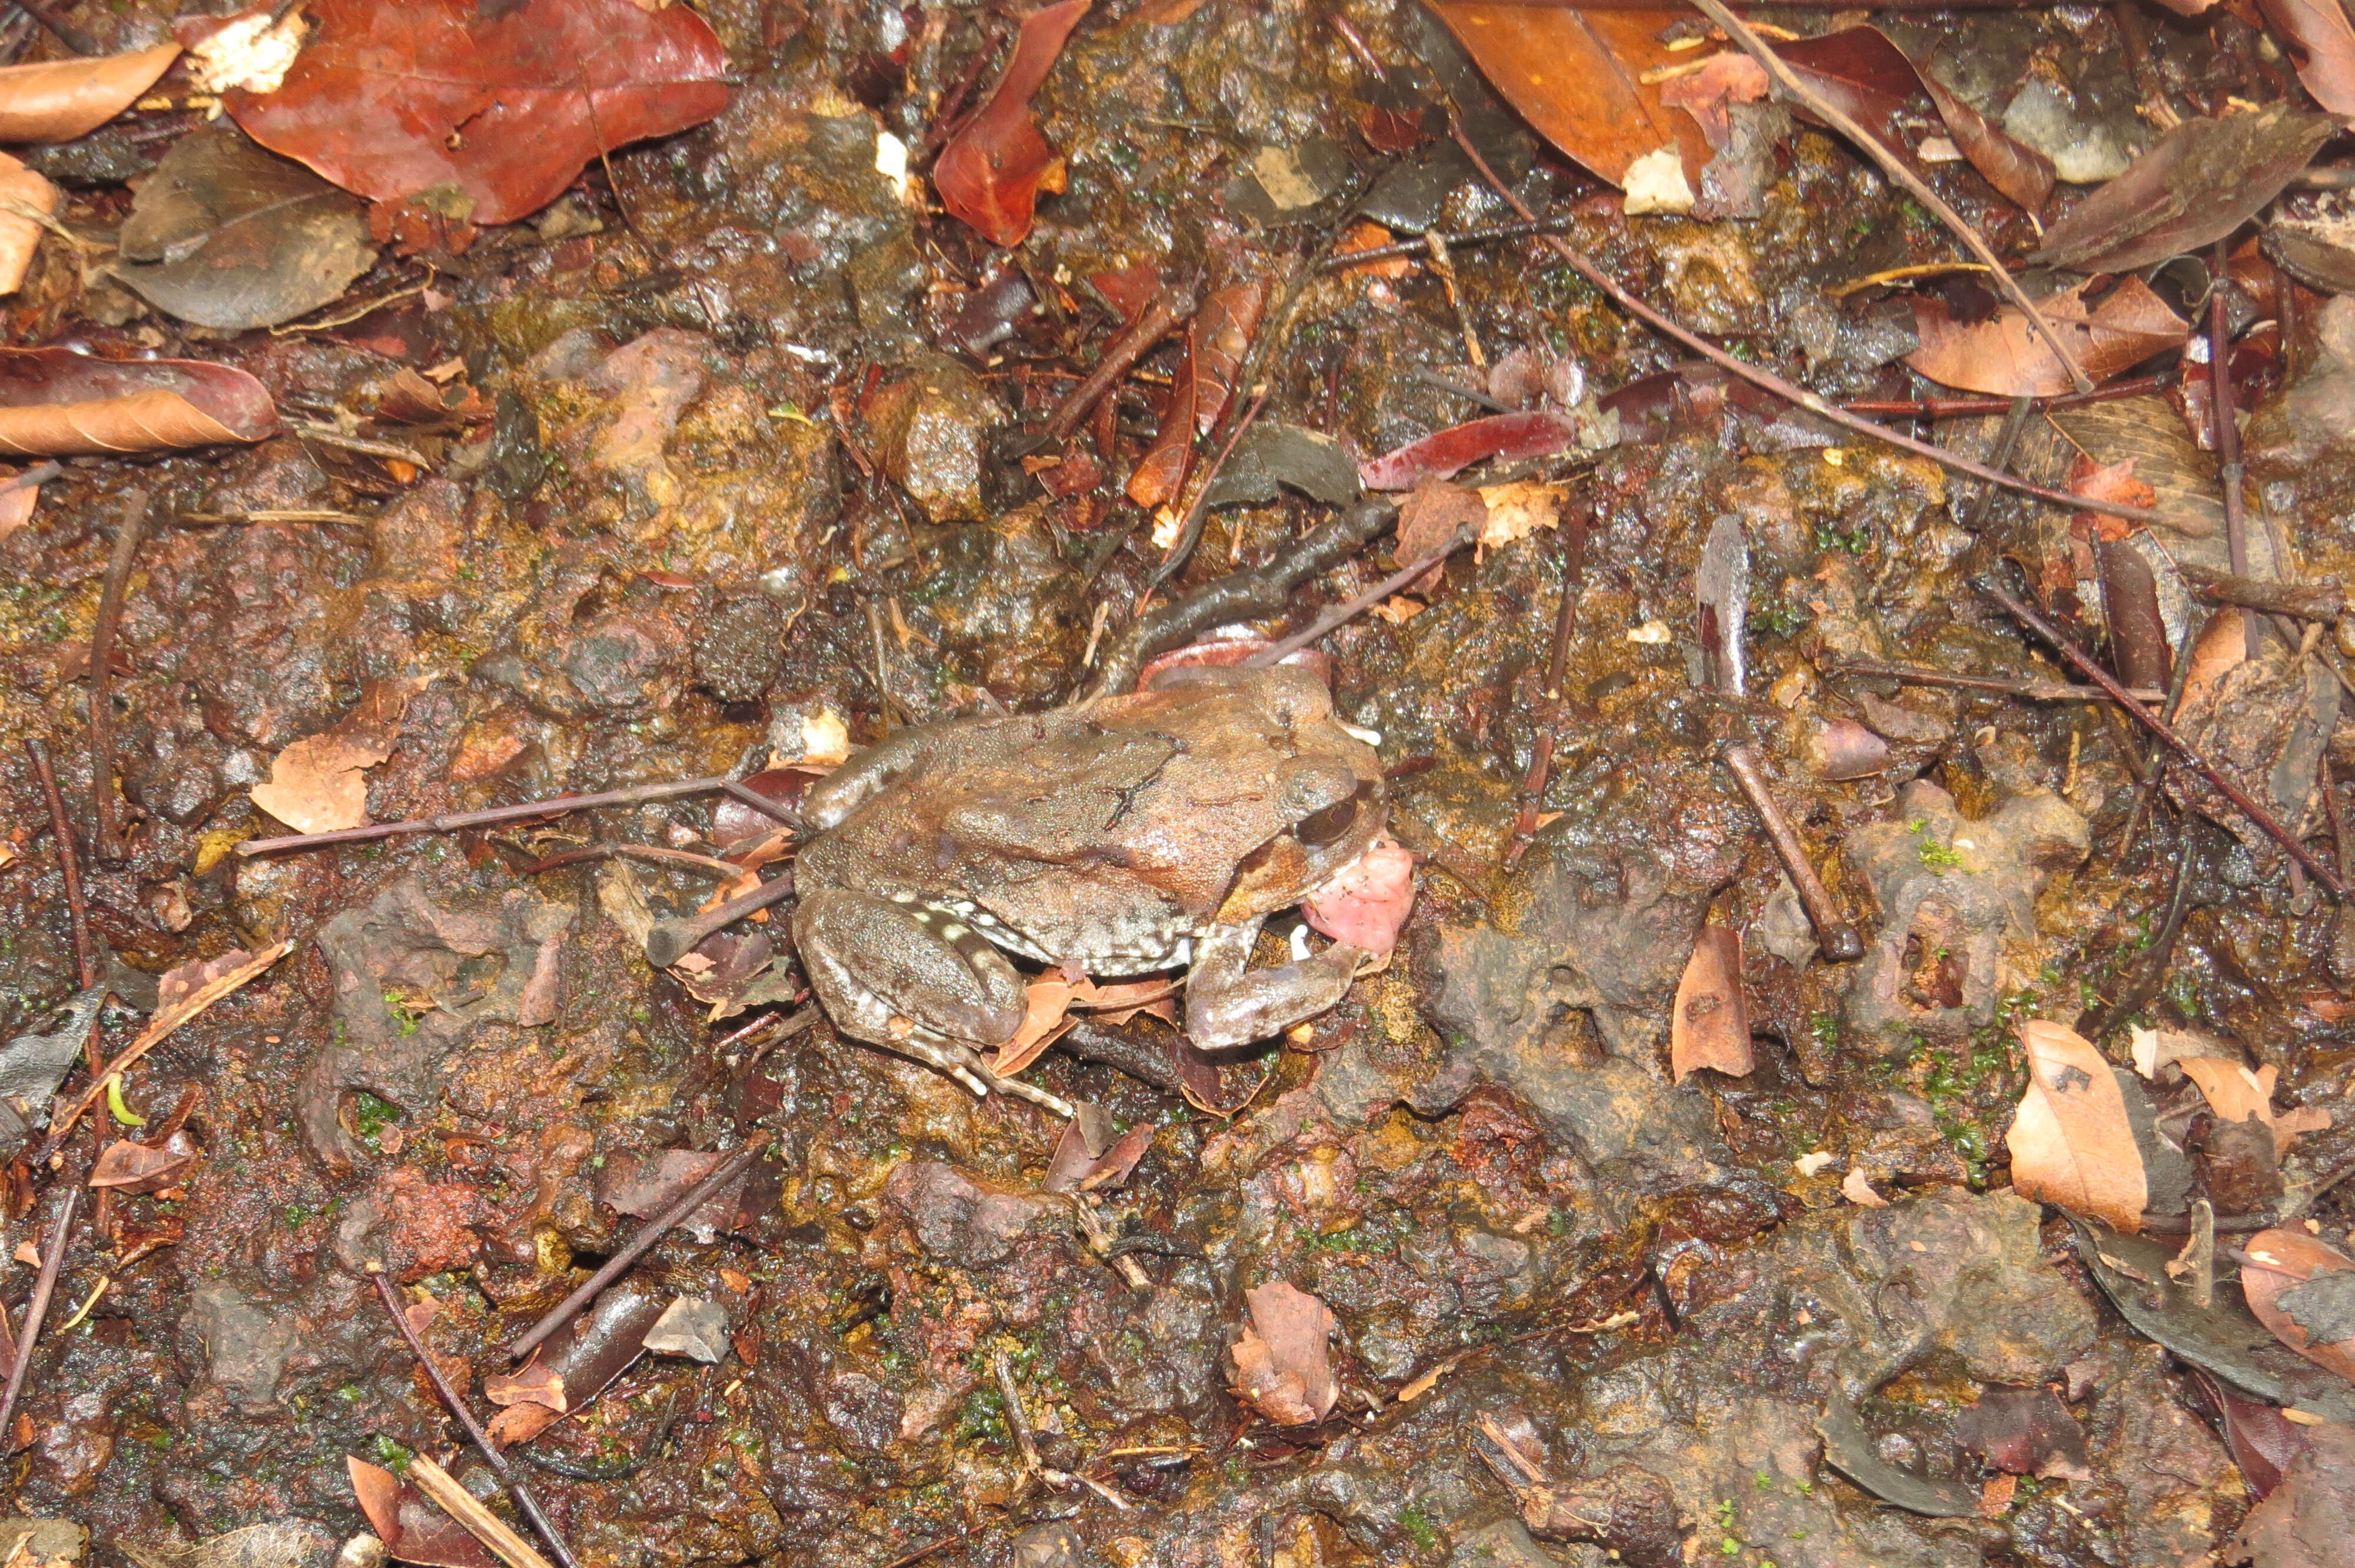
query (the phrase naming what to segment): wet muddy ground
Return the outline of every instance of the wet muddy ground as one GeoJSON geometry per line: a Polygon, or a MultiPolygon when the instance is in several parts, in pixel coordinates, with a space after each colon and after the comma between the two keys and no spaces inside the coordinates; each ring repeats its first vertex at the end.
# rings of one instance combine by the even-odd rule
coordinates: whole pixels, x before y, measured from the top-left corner
{"type": "MultiPolygon", "coordinates": [[[[230,1562],[217,1536],[279,1523],[274,1562],[329,1562],[367,1528],[346,1459],[400,1472],[421,1452],[497,1497],[377,1303],[369,1271],[389,1272],[429,1353],[489,1414],[502,1347],[642,1224],[662,1152],[774,1139],[734,1204],[669,1234],[621,1287],[714,1305],[696,1350],[608,1359],[626,1366],[587,1406],[514,1448],[579,1559],[617,1564],[1601,1564],[1897,1568],[2222,1562],[2257,1492],[2225,1436],[2268,1426],[2127,1320],[2070,1222],[2014,1192],[2005,1134],[2030,1082],[2017,1025],[2048,1018],[2127,1062],[2131,1030],[2203,1031],[2324,1115],[2254,1199],[2200,1188],[2226,1217],[2315,1224],[2343,1242],[2355,1065],[2335,906],[2188,784],[2137,805],[2147,743],[2105,705],[1858,674],[1872,660],[2009,681],[2077,679],[1967,580],[2010,569],[2093,647],[2107,645],[2065,511],[1997,494],[1693,369],[1532,240],[1466,246],[1380,270],[1324,265],[1335,236],[1370,213],[1401,239],[1514,215],[1444,136],[1368,139],[1385,114],[1455,115],[1521,197],[1617,279],[1740,355],[1840,399],[1909,397],[1904,319],[1831,291],[1952,241],[1846,145],[1804,127],[1768,160],[1763,217],[1634,217],[1490,94],[1415,5],[1100,5],[1036,101],[1062,187],[1018,249],[994,248],[901,184],[946,98],[1013,26],[993,11],[712,0],[733,75],[727,109],[703,127],[595,163],[538,221],[490,228],[464,253],[383,258],[349,299],[404,296],[321,331],[208,333],[60,274],[11,302],[10,339],[209,358],[252,373],[290,418],[356,432],[360,447],[291,434],[166,458],[77,459],[0,546],[0,993],[9,1034],[42,1030],[82,985],[48,806],[24,741],[44,742],[81,837],[92,938],[105,956],[151,976],[232,950],[292,944],[275,969],[170,1035],[124,1078],[121,1107],[201,1151],[162,1190],[85,1203],[20,1406],[7,1477],[18,1510],[89,1531],[91,1560],[230,1562]],[[1440,567],[1440,576],[1325,638],[1340,718],[1380,735],[1392,832],[1417,857],[1418,903],[1388,966],[1268,1044],[1213,1059],[1176,1052],[1163,1020],[1083,1022],[1024,1075],[1114,1131],[1150,1130],[1125,1179],[1044,1191],[1065,1125],[1039,1105],[960,1086],[820,1015],[774,923],[767,979],[689,991],[643,942],[710,895],[709,869],[655,858],[538,861],[592,843],[709,855],[731,836],[709,796],[277,856],[239,843],[290,831],[250,793],[291,743],[357,723],[385,741],[364,788],[378,821],[718,774],[742,776],[947,718],[1085,693],[1122,646],[1168,544],[1119,482],[1160,429],[1177,341],[1153,350],[1103,429],[1023,450],[1120,326],[1123,274],[1207,291],[1263,281],[1260,419],[1339,441],[1352,461],[1523,401],[1508,372],[1608,424],[1616,443],[1476,467],[1465,483],[1544,486],[1550,523],[1440,567]],[[1234,1392],[1246,1295],[1274,1281],[1329,1308],[1331,1402],[1285,1425],[1234,1392]],[[1753,1066],[1669,1070],[1678,982],[1706,925],[1742,933],[1753,1066]],[[91,806],[90,645],[110,551],[133,511],[150,520],[122,607],[111,683],[123,848],[97,853],[91,806]],[[1859,925],[1861,962],[1830,963],[1721,757],[1747,739],[1838,906],[1859,925]],[[1693,588],[1714,524],[1748,532],[1747,695],[1712,684],[1693,588]],[[484,417],[397,425],[377,414],[400,372],[455,366],[484,417]],[[1826,738],[1862,728],[1881,766],[1844,782],[1826,738]],[[1516,832],[1542,733],[1551,738],[1533,838],[1516,832]],[[1112,476],[1067,493],[1041,450],[1112,476]],[[1574,556],[1564,679],[1547,693],[1574,556]]],[[[2301,338],[2248,390],[2263,576],[2316,581],[2355,563],[2354,487],[2325,405],[2353,353],[2309,291],[2301,338]]],[[[2052,86],[2050,141],[2108,177],[2149,136],[2110,13],[2092,8],[1905,17],[1965,89],[2052,86]]],[[[1279,560],[1337,509],[1284,484],[1209,512],[1198,546],[1152,602],[1279,560]]],[[[2275,646],[2234,765],[2346,756],[2334,687],[2275,646]]],[[[11,1326],[56,1208],[97,1151],[81,1131],[10,1176],[11,1326]]],[[[157,148],[121,131],[58,175],[94,224],[157,148]]],[[[1273,636],[1411,554],[1386,536],[1248,624],[1273,636]]],[[[2239,81],[2201,24],[2145,19],[2182,94],[2239,81]]],[[[2027,234],[1959,163],[1933,173],[1992,238],[2027,234]]],[[[2019,442],[2015,464],[2047,484],[2068,477],[2058,419],[2019,442]]],[[[1977,456],[1996,449],[1999,414],[1905,427],[1977,456]]],[[[80,7],[125,44],[160,25],[156,6],[80,7]]],[[[104,1019],[107,1049],[137,1033],[134,996],[104,1019]]],[[[2169,541],[2222,570],[2218,537],[2169,541]]]]}

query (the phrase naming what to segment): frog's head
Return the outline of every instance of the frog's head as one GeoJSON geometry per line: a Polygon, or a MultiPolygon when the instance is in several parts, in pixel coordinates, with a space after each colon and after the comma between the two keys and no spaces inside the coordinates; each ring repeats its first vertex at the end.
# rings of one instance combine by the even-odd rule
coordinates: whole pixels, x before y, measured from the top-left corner
{"type": "Polygon", "coordinates": [[[1229,678],[1244,680],[1273,732],[1283,736],[1283,752],[1268,796],[1270,834],[1241,862],[1218,918],[1224,923],[1291,906],[1362,855],[1380,834],[1387,821],[1387,793],[1380,761],[1372,745],[1336,715],[1328,689],[1312,671],[1281,666],[1232,673],[1229,678]]]}

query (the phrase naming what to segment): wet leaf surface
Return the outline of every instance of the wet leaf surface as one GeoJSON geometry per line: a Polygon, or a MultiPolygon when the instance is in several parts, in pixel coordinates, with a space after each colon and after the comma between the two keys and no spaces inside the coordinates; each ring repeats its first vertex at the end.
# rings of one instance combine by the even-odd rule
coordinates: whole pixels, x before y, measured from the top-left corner
{"type": "Polygon", "coordinates": [[[26,456],[152,451],[261,440],[278,430],[278,414],[270,395],[253,376],[234,367],[199,361],[108,361],[64,349],[0,349],[0,452],[26,456]]]}
{"type": "Polygon", "coordinates": [[[150,89],[182,52],[177,44],[163,44],[123,54],[0,67],[0,143],[66,143],[90,132],[124,111],[150,89]]]}
{"type": "Polygon", "coordinates": [[[506,223],[545,207],[598,153],[705,122],[727,105],[726,59],[708,23],[685,5],[649,11],[626,0],[536,0],[480,9],[467,0],[435,0],[389,7],[359,0],[315,0],[307,11],[317,29],[281,86],[266,94],[233,90],[223,101],[240,126],[261,145],[301,161],[343,188],[373,200],[396,200],[453,185],[476,223],[506,223]]]}
{"type": "Polygon", "coordinates": [[[182,138],[141,186],[119,239],[115,276],[158,307],[196,324],[229,330],[272,326],[309,313],[336,299],[376,258],[357,202],[300,164],[259,148],[232,128],[215,128],[182,138]]]}
{"type": "MultiPolygon", "coordinates": [[[[1914,303],[1915,330],[1921,344],[1905,361],[1927,377],[1955,387],[2005,396],[2051,396],[2066,391],[2072,384],[2065,367],[2017,307],[2005,306],[1991,319],[1970,325],[1958,322],[1943,300],[1918,297],[1914,303]]],[[[2190,326],[2137,279],[2128,277],[2088,307],[2083,284],[2037,302],[2088,376],[2104,381],[2185,342],[2190,326]]]]}
{"type": "Polygon", "coordinates": [[[945,143],[933,169],[934,185],[947,211],[996,245],[1019,245],[1031,228],[1039,192],[1057,162],[1057,154],[1032,119],[1029,101],[1044,83],[1071,33],[1089,10],[1091,0],[1059,0],[1023,17],[1013,48],[983,105],[945,143]]]}

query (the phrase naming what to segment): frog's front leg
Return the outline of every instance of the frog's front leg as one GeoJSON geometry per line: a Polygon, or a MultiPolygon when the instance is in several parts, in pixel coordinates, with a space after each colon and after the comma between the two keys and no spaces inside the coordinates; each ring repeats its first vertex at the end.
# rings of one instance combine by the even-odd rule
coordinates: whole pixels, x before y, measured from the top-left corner
{"type": "Polygon", "coordinates": [[[998,1046],[1018,1031],[1026,1013],[1026,991],[1019,974],[998,950],[953,915],[915,902],[838,888],[818,888],[805,895],[794,916],[794,938],[805,971],[826,1012],[844,1033],[938,1067],[977,1094],[1013,1086],[986,1073],[976,1054],[998,1046]]]}
{"type": "Polygon", "coordinates": [[[1186,1021],[1188,1036],[1198,1048],[1213,1049],[1240,1045],[1264,1039],[1336,1005],[1347,992],[1365,951],[1345,943],[1335,943],[1320,953],[1280,966],[1250,971],[1246,968],[1264,917],[1255,917],[1243,924],[1214,927],[1199,940],[1187,983],[1186,1021]]]}

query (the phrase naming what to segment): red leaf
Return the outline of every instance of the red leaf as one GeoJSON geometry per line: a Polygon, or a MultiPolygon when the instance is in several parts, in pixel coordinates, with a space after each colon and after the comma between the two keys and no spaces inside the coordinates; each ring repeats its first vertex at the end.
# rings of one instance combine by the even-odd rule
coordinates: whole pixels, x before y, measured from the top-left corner
{"type": "Polygon", "coordinates": [[[183,1132],[177,1133],[163,1147],[154,1147],[119,1139],[95,1161],[87,1183],[92,1188],[110,1188],[137,1192],[156,1192],[180,1183],[198,1154],[193,1141],[183,1132]]]}
{"type": "Polygon", "coordinates": [[[1205,300],[1197,322],[1195,345],[1199,360],[1195,413],[1196,430],[1207,436],[1228,408],[1234,393],[1233,380],[1257,331],[1265,305],[1269,285],[1263,278],[1218,290],[1205,300]]]}
{"type": "Polygon", "coordinates": [[[1182,490],[1191,461],[1199,387],[1195,331],[1188,326],[1186,347],[1174,375],[1171,392],[1156,435],[1131,475],[1124,491],[1132,502],[1149,512],[1173,498],[1182,490]]]}
{"type": "Polygon", "coordinates": [[[1088,10],[1092,0],[1064,0],[1025,17],[1013,50],[987,101],[950,139],[934,164],[934,184],[946,210],[996,245],[1018,245],[1031,230],[1038,191],[1059,155],[1030,117],[1029,101],[1047,77],[1071,32],[1088,10]]]}
{"type": "Polygon", "coordinates": [[[1336,1323],[1332,1312],[1319,1298],[1280,1280],[1245,1292],[1251,1321],[1230,1351],[1235,1369],[1234,1392],[1273,1422],[1287,1425],[1313,1425],[1329,1414],[1337,1399],[1338,1388],[1331,1369],[1328,1341],[1336,1323]]]}
{"type": "Polygon", "coordinates": [[[547,206],[600,152],[686,129],[715,117],[727,104],[726,58],[709,24],[683,4],[650,13],[630,0],[526,0],[492,16],[472,0],[411,0],[397,5],[365,0],[314,0],[310,11],[319,28],[275,92],[261,96],[233,90],[223,101],[249,135],[361,196],[388,202],[453,184],[473,201],[473,222],[508,222],[547,206]]]}
{"type": "Polygon", "coordinates": [[[2335,114],[2355,114],[2355,28],[2339,0],[2257,0],[2262,10],[2274,27],[2296,44],[2300,81],[2324,109],[2335,114]]]}
{"type": "Polygon", "coordinates": [[[1474,462],[1497,457],[1513,460],[1549,455],[1574,443],[1580,427],[1567,416],[1545,411],[1491,416],[1436,432],[1360,465],[1360,479],[1369,490],[1408,491],[1425,478],[1446,479],[1474,462]]]}
{"type": "Polygon", "coordinates": [[[0,452],[14,455],[98,454],[169,450],[218,442],[260,440],[278,431],[278,414],[269,394],[252,376],[229,366],[192,360],[109,361],[59,348],[0,349],[0,452]]]}
{"type": "MultiPolygon", "coordinates": [[[[2155,488],[2135,476],[2136,458],[2129,457],[2115,464],[2097,465],[2080,452],[2073,461],[2067,485],[2069,493],[2093,501],[2150,507],[2157,503],[2155,488]]],[[[2073,522],[2094,536],[2108,541],[2123,540],[2132,530],[2132,525],[2105,514],[2084,512],[2073,514],[2073,522]]]]}
{"type": "MultiPolygon", "coordinates": [[[[1969,325],[1956,323],[1945,302],[1917,297],[1913,303],[1919,346],[1904,362],[1925,376],[1952,387],[1999,396],[2053,396],[2071,390],[2070,374],[2017,307],[2007,305],[1990,320],[1969,325]]],[[[2083,283],[2039,301],[2040,307],[2091,378],[2099,383],[2185,341],[2191,328],[2137,278],[2129,276],[2089,312],[2083,300],[2083,283]]]]}

